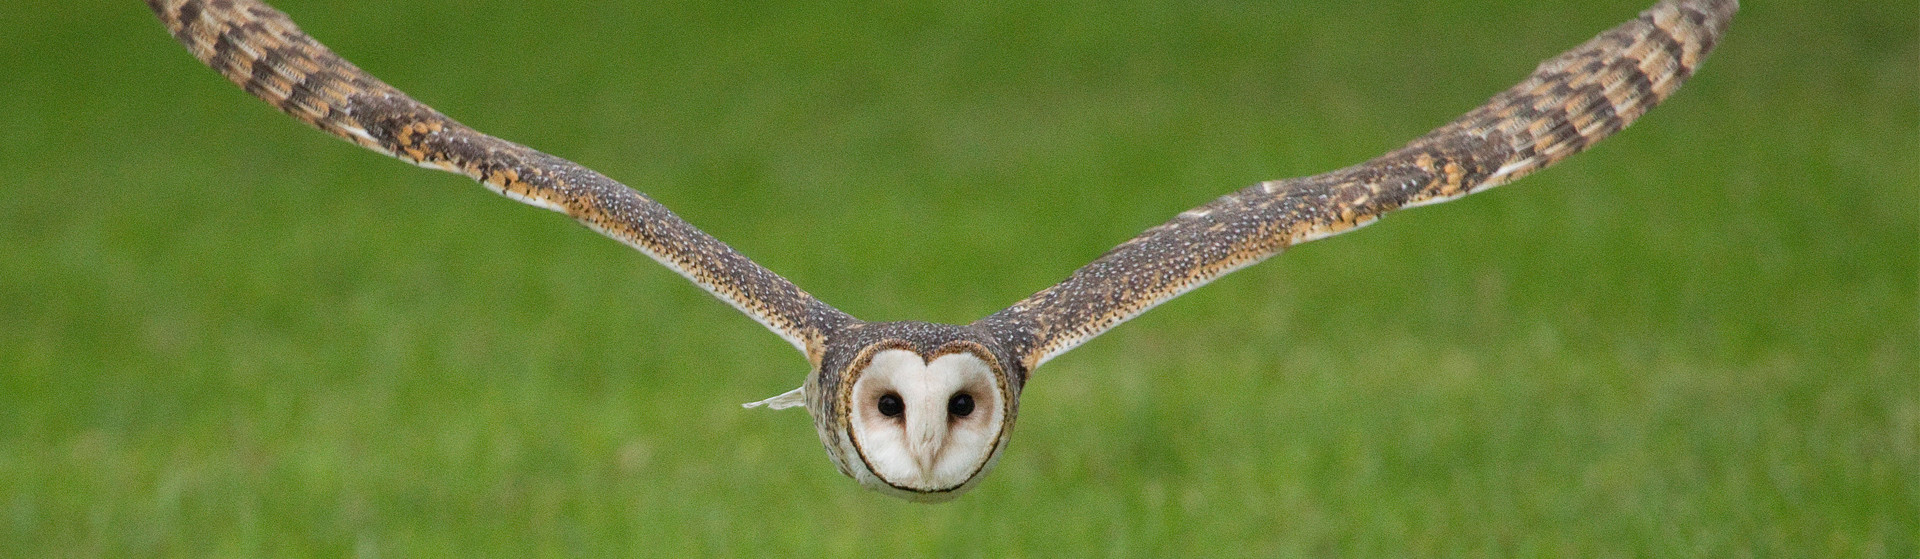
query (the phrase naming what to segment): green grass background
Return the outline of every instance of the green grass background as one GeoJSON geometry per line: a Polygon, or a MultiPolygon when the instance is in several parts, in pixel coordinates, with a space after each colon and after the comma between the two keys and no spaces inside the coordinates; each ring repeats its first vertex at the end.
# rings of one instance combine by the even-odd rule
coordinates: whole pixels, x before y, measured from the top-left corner
{"type": "MultiPolygon", "coordinates": [[[[0,20],[0,434],[0,557],[843,555],[1915,557],[1920,523],[1920,44],[1915,2],[1752,1],[1694,81],[1632,129],[1557,167],[1508,187],[1299,248],[1170,303],[1041,368],[1029,386],[1014,442],[987,481],[951,505],[913,505],[863,491],[830,467],[804,414],[738,408],[800,384],[807,365],[783,342],[654,263],[567,220],[330,139],[268,109],[190,58],[137,1],[15,0],[0,20]]],[[[968,322],[1049,284],[1116,243],[1185,209],[1252,182],[1342,167],[1395,147],[1517,81],[1537,62],[1633,16],[1640,1],[1276,2],[598,2],[285,0],[279,6],[348,59],[475,127],[577,160],[641,190],[827,301],[865,319],[968,322]]]]}

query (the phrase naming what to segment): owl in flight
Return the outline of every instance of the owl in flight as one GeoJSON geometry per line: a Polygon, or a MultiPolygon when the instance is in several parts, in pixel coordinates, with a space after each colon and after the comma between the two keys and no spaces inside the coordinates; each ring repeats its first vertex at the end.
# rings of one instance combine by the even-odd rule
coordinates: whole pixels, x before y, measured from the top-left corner
{"type": "Polygon", "coordinates": [[[169,31],[197,57],[240,87],[300,121],[359,145],[417,165],[466,175],[507,198],[555,211],[642,252],[766,326],[805,355],[812,369],[800,388],[747,406],[806,407],[829,456],[841,472],[873,490],[916,501],[948,501],[979,483],[1006,446],[1028,375],[1045,362],[1171,298],[1299,244],[1359,228],[1394,210],[1458,199],[1545,168],[1624,128],[1677,90],[1715,46],[1737,9],[1737,0],[1663,0],[1633,19],[1541,64],[1526,79],[1448,124],[1372,160],[1318,175],[1257,183],[1186,211],[1115,247],[1054,285],[968,325],[862,321],[830,306],[676,216],[659,202],[581,165],[466,127],[359,69],[299,30],[286,15],[256,0],[147,0],[169,31]]]}

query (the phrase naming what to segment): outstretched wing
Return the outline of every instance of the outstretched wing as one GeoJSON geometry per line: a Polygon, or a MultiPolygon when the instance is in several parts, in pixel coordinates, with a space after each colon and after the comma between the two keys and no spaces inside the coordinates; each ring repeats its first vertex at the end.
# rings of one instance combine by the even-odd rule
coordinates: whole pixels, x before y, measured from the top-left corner
{"type": "Polygon", "coordinates": [[[686,222],[650,198],[576,163],[475,131],[414,100],[349,63],[303,33],[282,13],[255,0],[148,0],[150,6],[171,31],[195,56],[250,93],[301,121],[358,145],[425,167],[467,175],[507,198],[566,214],[602,234],[625,243],[669,267],[779,334],[810,358],[816,360],[826,332],[854,320],[686,222]]]}
{"type": "Polygon", "coordinates": [[[1225,274],[1268,258],[1290,246],[1365,226],[1392,210],[1447,201],[1512,181],[1580,151],[1622,129],[1675,91],[1710,52],[1737,8],[1737,0],[1665,0],[1631,20],[1555,58],[1544,61],[1527,79],[1476,109],[1397,150],[1358,165],[1314,176],[1259,183],[1194,208],[1121,244],[1060,282],[976,323],[1016,355],[1029,370],[1147,310],[1225,274]]]}

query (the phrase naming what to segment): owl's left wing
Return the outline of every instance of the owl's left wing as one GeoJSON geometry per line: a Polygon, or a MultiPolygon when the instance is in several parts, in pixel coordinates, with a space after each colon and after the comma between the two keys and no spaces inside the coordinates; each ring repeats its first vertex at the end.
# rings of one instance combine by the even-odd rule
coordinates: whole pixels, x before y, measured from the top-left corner
{"type": "Polygon", "coordinates": [[[1250,186],[1183,213],[1118,246],[1058,283],[975,323],[1001,343],[1029,370],[1157,305],[1230,272],[1268,258],[1291,246],[1359,228],[1394,210],[1447,201],[1509,182],[1563,159],[1626,127],[1676,90],[1711,51],[1737,9],[1737,0],[1664,0],[1625,23],[1557,57],[1544,61],[1528,78],[1478,108],[1390,153],[1354,166],[1314,176],[1266,182],[1250,186]]]}

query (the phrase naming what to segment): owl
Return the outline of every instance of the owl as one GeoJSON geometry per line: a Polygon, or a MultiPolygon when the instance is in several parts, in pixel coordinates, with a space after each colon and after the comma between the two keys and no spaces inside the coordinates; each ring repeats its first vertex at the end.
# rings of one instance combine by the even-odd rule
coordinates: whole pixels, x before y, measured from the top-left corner
{"type": "Polygon", "coordinates": [[[765,326],[804,354],[812,369],[800,388],[746,406],[806,407],[829,457],[842,473],[870,489],[920,502],[949,501],[979,483],[1005,449],[1018,412],[1021,392],[1035,368],[1165,301],[1293,246],[1359,228],[1397,210],[1448,201],[1518,179],[1562,160],[1623,129],[1679,89],[1713,49],[1738,7],[1735,0],[1663,0],[1633,19],[1540,64],[1527,78],[1458,118],[1375,159],[1317,175],[1261,182],[1226,194],[1127,240],[1052,286],[967,325],[862,321],[820,300],[685,221],[651,198],[579,164],[468,128],[359,69],[302,32],[284,14],[256,0],[149,0],[149,5],[187,50],[241,88],[302,122],[358,145],[424,167],[462,174],[513,200],[556,211],[661,263],[765,326]]]}

